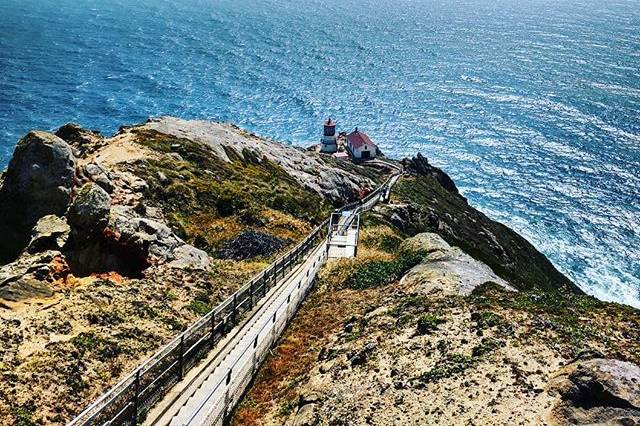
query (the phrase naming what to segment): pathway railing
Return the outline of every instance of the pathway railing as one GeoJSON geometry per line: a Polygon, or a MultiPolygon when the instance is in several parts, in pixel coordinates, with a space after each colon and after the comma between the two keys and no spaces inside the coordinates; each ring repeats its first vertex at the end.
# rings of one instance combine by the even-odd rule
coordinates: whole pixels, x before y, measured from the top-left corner
{"type": "MultiPolygon", "coordinates": [[[[299,263],[307,258],[320,241],[325,244],[330,235],[327,231],[328,218],[313,230],[303,241],[274,262],[213,309],[191,325],[174,339],[145,361],[130,374],[121,380],[70,422],[67,426],[110,425],[135,425],[142,421],[147,412],[200,360],[239,322],[242,314],[251,310],[257,301],[263,298],[272,287],[299,263]]],[[[352,211],[352,215],[370,209],[381,197],[392,181],[393,175],[365,198],[340,208],[335,212],[352,211]]]]}

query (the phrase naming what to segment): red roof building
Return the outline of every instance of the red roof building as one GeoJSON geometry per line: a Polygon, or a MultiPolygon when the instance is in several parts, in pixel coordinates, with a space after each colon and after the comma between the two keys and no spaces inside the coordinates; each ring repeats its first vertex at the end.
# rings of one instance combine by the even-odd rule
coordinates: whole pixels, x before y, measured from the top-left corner
{"type": "Polygon", "coordinates": [[[354,132],[350,133],[347,137],[347,148],[353,158],[358,160],[375,158],[377,151],[377,147],[370,139],[366,133],[359,132],[357,127],[354,132]]]}

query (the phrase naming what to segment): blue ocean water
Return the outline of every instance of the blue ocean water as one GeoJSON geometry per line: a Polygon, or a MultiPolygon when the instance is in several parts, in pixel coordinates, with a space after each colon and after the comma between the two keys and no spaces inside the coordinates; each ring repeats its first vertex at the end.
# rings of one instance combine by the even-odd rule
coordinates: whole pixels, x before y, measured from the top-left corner
{"type": "Polygon", "coordinates": [[[70,120],[111,134],[121,124],[142,122],[149,116],[167,114],[183,117],[231,121],[265,136],[303,146],[318,139],[320,123],[327,115],[338,119],[343,130],[358,126],[372,137],[388,155],[399,157],[421,152],[452,176],[473,205],[522,233],[586,291],[599,297],[640,307],[640,0],[377,0],[109,0],[1,0],[0,5],[0,169],[6,165],[17,139],[31,128],[53,129],[70,120]]]}

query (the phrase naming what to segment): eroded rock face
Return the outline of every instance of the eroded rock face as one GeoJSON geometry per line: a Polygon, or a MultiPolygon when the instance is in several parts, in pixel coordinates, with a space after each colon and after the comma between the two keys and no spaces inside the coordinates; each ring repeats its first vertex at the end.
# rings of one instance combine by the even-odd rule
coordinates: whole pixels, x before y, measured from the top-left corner
{"type": "Polygon", "coordinates": [[[407,158],[402,161],[402,163],[406,170],[424,176],[430,176],[437,180],[440,185],[448,191],[456,194],[460,194],[454,182],[444,171],[437,167],[433,166],[428,162],[427,158],[418,153],[415,158],[407,158]]]}
{"type": "Polygon", "coordinates": [[[402,280],[408,284],[417,285],[424,294],[440,293],[446,295],[455,294],[469,294],[478,286],[488,281],[494,282],[509,290],[515,290],[512,286],[498,276],[485,264],[476,260],[456,247],[452,247],[437,234],[433,233],[421,233],[404,241],[402,245],[403,249],[428,253],[424,260],[409,271],[402,280]]]}
{"type": "Polygon", "coordinates": [[[74,239],[76,243],[89,240],[94,240],[98,237],[101,236],[109,221],[109,215],[111,203],[111,199],[108,193],[95,183],[86,183],[78,192],[69,209],[68,216],[68,221],[72,228],[74,239]]]}
{"type": "Polygon", "coordinates": [[[68,123],[57,130],[55,135],[71,144],[76,151],[78,156],[84,156],[94,152],[106,143],[103,137],[97,132],[82,128],[80,125],[73,123],[68,123]]]}
{"type": "Polygon", "coordinates": [[[32,230],[31,239],[25,251],[32,254],[48,250],[62,250],[68,239],[70,232],[70,227],[65,219],[54,215],[48,215],[39,219],[32,230]]]}
{"type": "Polygon", "coordinates": [[[29,133],[19,141],[8,167],[0,193],[0,232],[4,237],[0,252],[0,263],[12,260],[28,244],[31,229],[41,217],[51,214],[60,216],[64,214],[69,204],[74,180],[76,161],[71,149],[67,143],[56,136],[45,132],[35,131],[29,133]]]}
{"type": "Polygon", "coordinates": [[[79,171],[80,176],[86,180],[94,182],[108,193],[111,194],[114,190],[114,185],[111,178],[111,173],[99,164],[93,163],[89,163],[82,166],[79,171]]]}
{"type": "Polygon", "coordinates": [[[34,255],[26,255],[19,258],[15,261],[4,266],[0,267],[0,299],[12,301],[19,301],[35,297],[49,297],[53,295],[53,289],[51,283],[53,279],[54,269],[54,264],[62,258],[61,252],[56,251],[47,251],[34,255]]]}
{"type": "Polygon", "coordinates": [[[635,364],[618,360],[601,358],[584,361],[577,361],[565,367],[558,374],[549,384],[548,391],[559,398],[548,419],[550,423],[559,425],[570,424],[632,425],[640,423],[640,367],[635,364]]]}

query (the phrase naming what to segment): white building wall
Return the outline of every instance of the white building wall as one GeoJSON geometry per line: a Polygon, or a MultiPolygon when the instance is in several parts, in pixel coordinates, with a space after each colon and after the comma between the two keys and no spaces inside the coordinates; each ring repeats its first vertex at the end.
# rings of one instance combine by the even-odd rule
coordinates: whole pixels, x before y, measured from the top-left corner
{"type": "Polygon", "coordinates": [[[335,136],[331,137],[324,137],[321,141],[321,152],[326,153],[333,153],[337,152],[337,140],[335,136]]]}
{"type": "Polygon", "coordinates": [[[350,150],[355,158],[359,159],[363,158],[362,153],[366,151],[370,153],[369,158],[375,158],[376,154],[377,154],[377,150],[375,146],[366,145],[362,145],[362,146],[354,149],[350,144],[349,146],[350,150]]]}

